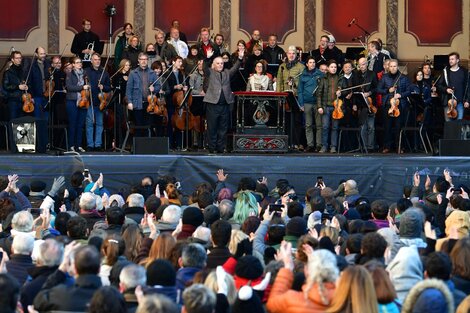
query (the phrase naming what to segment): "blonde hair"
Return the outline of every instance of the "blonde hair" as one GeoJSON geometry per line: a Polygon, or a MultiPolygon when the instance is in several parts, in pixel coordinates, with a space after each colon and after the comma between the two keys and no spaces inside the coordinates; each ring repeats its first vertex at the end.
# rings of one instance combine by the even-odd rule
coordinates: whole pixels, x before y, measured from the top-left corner
{"type": "Polygon", "coordinates": [[[329,226],[326,226],[322,228],[320,232],[320,237],[325,237],[325,236],[330,238],[332,242],[335,246],[338,245],[339,237],[339,230],[333,227],[329,226]]]}
{"type": "MultiPolygon", "coordinates": [[[[227,285],[227,299],[231,307],[235,302],[237,297],[237,292],[234,280],[232,276],[233,275],[226,274],[225,277],[225,282],[227,285]]],[[[216,272],[215,270],[214,270],[209,273],[204,282],[204,285],[208,287],[210,289],[217,293],[218,292],[218,288],[216,272]]]]}
{"type": "Polygon", "coordinates": [[[378,302],[372,278],[368,271],[362,266],[358,265],[356,266],[349,266],[343,271],[333,299],[330,307],[326,312],[333,313],[345,312],[356,313],[360,313],[364,312],[373,313],[378,313],[378,302]]]}
{"type": "Polygon", "coordinates": [[[249,239],[248,235],[247,235],[243,232],[240,230],[232,229],[230,242],[228,247],[231,254],[234,255],[235,255],[237,251],[237,247],[239,243],[245,239],[249,239]]]}

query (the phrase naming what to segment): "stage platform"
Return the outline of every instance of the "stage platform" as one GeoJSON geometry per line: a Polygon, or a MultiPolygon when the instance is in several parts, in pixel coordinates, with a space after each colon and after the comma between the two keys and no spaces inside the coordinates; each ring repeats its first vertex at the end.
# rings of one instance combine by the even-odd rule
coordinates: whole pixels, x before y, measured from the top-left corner
{"type": "Polygon", "coordinates": [[[185,193],[191,193],[195,185],[203,181],[215,182],[217,169],[224,169],[228,175],[227,184],[232,190],[236,190],[239,179],[245,176],[256,178],[264,176],[268,178],[269,187],[273,189],[276,179],[287,178],[301,197],[307,188],[313,186],[318,176],[322,176],[327,185],[336,188],[340,180],[352,178],[358,182],[360,193],[371,199],[384,198],[394,202],[401,196],[403,184],[411,184],[413,172],[419,171],[422,175],[422,185],[425,180],[424,175],[429,174],[433,181],[447,168],[451,170],[455,185],[462,183],[470,186],[470,157],[435,157],[419,155],[377,154],[363,155],[341,154],[251,154],[232,154],[210,155],[198,153],[186,153],[163,155],[137,155],[110,153],[97,153],[78,155],[4,154],[0,155],[0,175],[17,173],[21,176],[20,182],[27,183],[33,177],[47,181],[50,187],[54,176],[64,175],[69,178],[71,173],[85,168],[89,169],[95,179],[101,171],[104,175],[104,184],[114,193],[127,188],[132,184],[137,184],[144,175],[156,177],[160,175],[172,175],[178,178],[185,193]]]}

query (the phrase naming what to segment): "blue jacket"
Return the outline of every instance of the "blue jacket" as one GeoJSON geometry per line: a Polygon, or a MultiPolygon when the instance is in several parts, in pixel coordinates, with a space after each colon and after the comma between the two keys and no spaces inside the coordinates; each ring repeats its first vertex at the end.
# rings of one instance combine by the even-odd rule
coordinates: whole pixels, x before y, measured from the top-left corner
{"type": "Polygon", "coordinates": [[[49,73],[49,69],[51,65],[50,61],[46,59],[42,64],[38,63],[37,59],[35,59],[32,66],[30,75],[28,83],[28,86],[31,88],[29,92],[31,93],[34,98],[39,97],[43,97],[43,88],[44,80],[48,79],[50,75],[49,73]],[[41,73],[40,66],[43,66],[44,78],[42,77],[41,73]]]}
{"type": "Polygon", "coordinates": [[[316,104],[316,97],[314,94],[318,86],[320,78],[321,78],[325,75],[321,71],[315,68],[313,71],[309,71],[306,67],[305,69],[300,77],[299,81],[298,92],[298,98],[299,104],[303,107],[305,103],[316,104]]]}
{"type": "MultiPolygon", "coordinates": [[[[133,110],[139,110],[143,109],[143,89],[141,75],[148,75],[148,86],[145,86],[147,89],[153,82],[157,80],[157,76],[155,72],[149,68],[143,69],[139,67],[130,72],[126,89],[126,95],[128,99],[128,102],[133,104],[133,110]]],[[[161,87],[160,82],[156,82],[154,85],[154,93],[158,93],[161,87]]]]}
{"type": "MultiPolygon", "coordinates": [[[[390,100],[394,95],[394,93],[389,93],[389,89],[395,84],[397,79],[401,72],[397,72],[397,75],[392,76],[390,73],[385,74],[379,82],[377,89],[378,93],[385,95],[382,102],[387,110],[390,106],[390,100]]],[[[402,74],[397,85],[397,91],[395,91],[401,95],[400,103],[400,107],[407,102],[407,97],[410,96],[413,89],[412,85],[407,77],[402,74]]]]}
{"type": "MultiPolygon", "coordinates": [[[[103,72],[103,68],[100,67],[97,71],[93,67],[89,67],[84,70],[87,78],[88,78],[91,89],[92,104],[95,106],[99,106],[100,102],[98,97],[100,90],[98,87],[98,83],[103,72]]],[[[109,74],[105,71],[101,80],[101,84],[103,85],[103,92],[111,92],[111,86],[109,74]]]]}
{"type": "Polygon", "coordinates": [[[186,268],[181,268],[177,271],[176,276],[176,289],[182,292],[186,287],[188,283],[192,282],[194,276],[197,272],[201,271],[201,268],[189,267],[184,267],[186,268]]]}

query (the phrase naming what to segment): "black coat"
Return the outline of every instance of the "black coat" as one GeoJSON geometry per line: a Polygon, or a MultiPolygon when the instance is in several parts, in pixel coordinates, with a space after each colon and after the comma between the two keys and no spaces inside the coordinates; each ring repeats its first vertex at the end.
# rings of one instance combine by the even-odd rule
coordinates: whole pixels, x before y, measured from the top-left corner
{"type": "Polygon", "coordinates": [[[21,293],[20,300],[23,307],[26,312],[27,310],[27,306],[33,304],[34,299],[41,289],[43,285],[51,273],[52,274],[59,267],[55,266],[51,267],[47,266],[39,266],[33,267],[28,269],[28,273],[32,280],[25,283],[21,289],[21,293]]]}
{"type": "Polygon", "coordinates": [[[33,266],[31,255],[12,254],[9,261],[6,263],[6,267],[9,274],[16,278],[21,287],[25,282],[29,275],[27,271],[28,268],[33,266]]]}
{"type": "Polygon", "coordinates": [[[211,249],[210,248],[210,252],[207,257],[207,265],[206,267],[210,269],[215,269],[217,266],[222,265],[232,256],[228,248],[224,247],[223,248],[219,247],[215,247],[211,249]]]}
{"type": "MultiPolygon", "coordinates": [[[[95,291],[101,287],[101,278],[97,275],[80,275],[76,280],[74,286],[67,286],[63,284],[58,285],[49,289],[42,289],[34,300],[34,308],[40,312],[57,310],[55,311],[79,311],[84,312],[88,311],[88,305],[95,291]]],[[[65,276],[65,274],[57,270],[53,275],[57,274],[58,276],[62,275],[65,276]]]]}

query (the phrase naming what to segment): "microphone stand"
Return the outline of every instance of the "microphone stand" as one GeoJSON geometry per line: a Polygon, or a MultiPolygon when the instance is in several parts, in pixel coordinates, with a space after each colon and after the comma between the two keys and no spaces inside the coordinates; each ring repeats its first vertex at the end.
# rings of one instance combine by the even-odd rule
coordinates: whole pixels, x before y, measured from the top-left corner
{"type": "MultiPolygon", "coordinates": [[[[370,32],[360,25],[357,21],[357,18],[356,20],[353,24],[361,30],[363,31],[364,35],[365,42],[368,42],[369,37],[371,36],[370,32]]],[[[362,45],[362,42],[361,43],[362,45]]]]}

